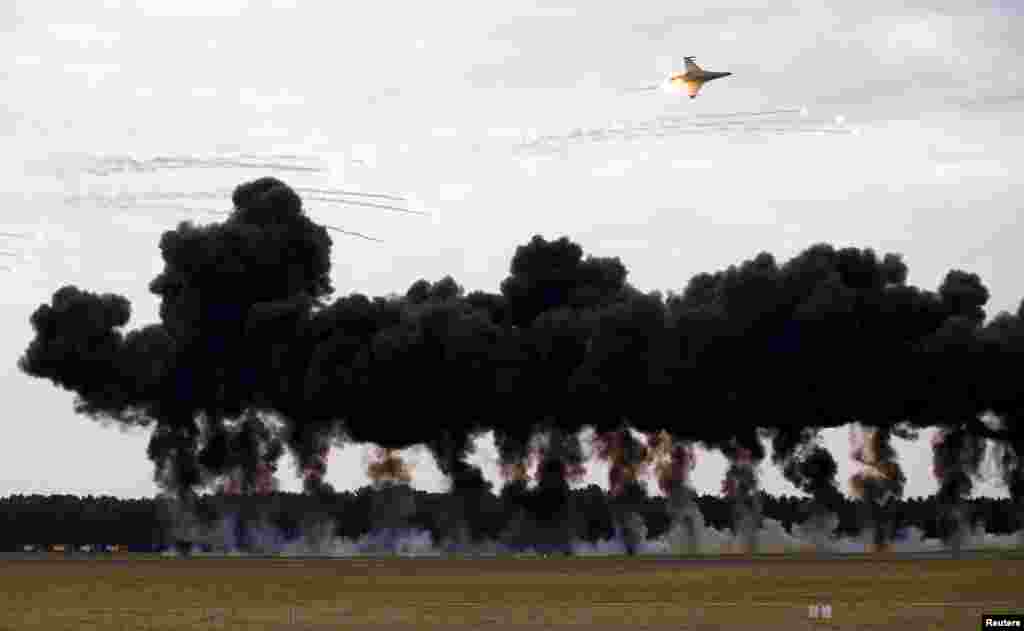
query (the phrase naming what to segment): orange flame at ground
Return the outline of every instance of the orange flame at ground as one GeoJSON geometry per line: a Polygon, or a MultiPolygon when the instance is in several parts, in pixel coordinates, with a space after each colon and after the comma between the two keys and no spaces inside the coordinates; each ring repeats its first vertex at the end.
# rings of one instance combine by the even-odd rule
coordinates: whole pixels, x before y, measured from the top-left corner
{"type": "Polygon", "coordinates": [[[412,477],[410,468],[403,460],[396,449],[377,448],[373,451],[377,461],[371,461],[367,468],[367,474],[375,486],[398,483],[403,484],[408,484],[412,477]]]}
{"type": "Polygon", "coordinates": [[[688,485],[690,476],[696,464],[695,453],[692,444],[681,441],[675,441],[665,430],[654,434],[648,434],[648,462],[653,463],[659,487],[666,495],[670,494],[672,489],[688,485]]]}
{"type": "Polygon", "coordinates": [[[510,481],[527,481],[531,480],[530,467],[527,462],[518,462],[501,464],[501,474],[504,479],[510,481]]]}
{"type": "Polygon", "coordinates": [[[641,451],[639,457],[629,458],[627,451],[627,442],[631,437],[626,436],[626,430],[594,434],[593,443],[598,457],[609,462],[609,494],[614,497],[620,495],[630,483],[646,476],[650,455],[649,450],[645,447],[640,445],[641,451]]]}
{"type": "Polygon", "coordinates": [[[538,449],[533,445],[531,445],[524,459],[518,461],[501,463],[500,470],[503,479],[509,482],[528,482],[534,478],[534,473],[536,470],[540,453],[538,449]]]}
{"type": "Polygon", "coordinates": [[[852,426],[850,432],[851,458],[863,465],[863,469],[851,475],[850,484],[851,494],[860,499],[864,499],[866,484],[871,480],[894,481],[900,476],[900,465],[894,461],[882,459],[882,442],[883,434],[874,428],[852,426]]]}
{"type": "MultiPolygon", "coordinates": [[[[890,485],[897,484],[902,474],[899,464],[894,460],[892,452],[884,442],[888,435],[876,428],[853,425],[850,431],[851,458],[863,465],[862,469],[851,476],[849,484],[851,495],[862,501],[876,503],[884,503],[893,497],[895,493],[890,485]]],[[[870,541],[865,544],[865,551],[869,553],[884,553],[891,549],[885,541],[870,541]]]]}

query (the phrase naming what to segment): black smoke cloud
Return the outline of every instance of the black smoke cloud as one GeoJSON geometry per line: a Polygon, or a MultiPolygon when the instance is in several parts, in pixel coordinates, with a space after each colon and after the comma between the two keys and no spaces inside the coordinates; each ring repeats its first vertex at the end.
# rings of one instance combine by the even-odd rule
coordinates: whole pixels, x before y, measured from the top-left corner
{"type": "MultiPolygon", "coordinates": [[[[303,213],[301,200],[288,186],[270,177],[237,187],[232,197],[235,209],[227,221],[200,227],[186,222],[163,235],[159,244],[166,267],[150,284],[150,291],[160,297],[160,324],[122,334],[131,312],[127,299],[115,295],[96,295],[68,286],[55,293],[51,305],[42,305],[31,317],[36,336],[19,365],[28,374],[49,379],[75,392],[79,411],[128,423],[155,425],[149,448],[160,485],[181,495],[236,464],[237,457],[229,447],[227,422],[265,405],[266,392],[257,387],[270,380],[271,364],[250,361],[273,354],[274,336],[258,336],[280,312],[309,312],[316,302],[332,292],[329,275],[331,241],[325,229],[312,223],[303,213]]],[[[280,453],[269,433],[255,432],[268,443],[268,460],[280,453]]],[[[241,466],[255,467],[253,457],[241,466]]]]}
{"type": "MultiPolygon", "coordinates": [[[[295,455],[308,492],[330,493],[324,480],[327,449],[342,442],[371,443],[390,451],[425,444],[451,482],[454,528],[465,532],[478,494],[490,490],[479,470],[467,463],[475,436],[493,430],[507,479],[505,491],[558,545],[565,544],[570,513],[568,486],[583,470],[580,430],[592,425],[599,434],[633,428],[649,436],[664,431],[672,442],[721,450],[733,463],[730,486],[756,519],[756,466],[765,458],[761,435],[772,436],[774,462],[825,511],[836,497],[835,460],[816,440],[819,430],[859,422],[883,438],[933,426],[967,441],[996,440],[1002,447],[1004,477],[1018,502],[1024,495],[1024,398],[1017,375],[1024,350],[1023,313],[1001,314],[986,323],[987,290],[976,275],[954,269],[935,292],[907,285],[907,267],[898,255],[818,244],[782,264],[767,252],[725,270],[694,275],[677,295],[645,294],[627,283],[627,267],[617,258],[585,257],[582,248],[565,237],[552,241],[537,236],[516,250],[498,293],[466,292],[453,277],[415,282],[403,293],[381,298],[355,294],[330,299],[331,237],[305,215],[300,195],[277,179],[265,178],[235,188],[232,213],[222,222],[199,226],[184,222],[160,239],[164,268],[149,287],[160,300],[160,323],[127,331],[131,306],[123,297],[63,287],[31,316],[35,336],[19,363],[22,370],[75,393],[79,413],[152,428],[149,452],[162,487],[182,497],[235,475],[246,491],[259,488],[285,448],[295,455]]],[[[959,473],[942,493],[963,498],[966,488],[959,473]]],[[[901,474],[887,465],[893,476],[886,486],[897,493],[901,474]]],[[[975,460],[968,458],[963,473],[969,477],[975,460]]]]}

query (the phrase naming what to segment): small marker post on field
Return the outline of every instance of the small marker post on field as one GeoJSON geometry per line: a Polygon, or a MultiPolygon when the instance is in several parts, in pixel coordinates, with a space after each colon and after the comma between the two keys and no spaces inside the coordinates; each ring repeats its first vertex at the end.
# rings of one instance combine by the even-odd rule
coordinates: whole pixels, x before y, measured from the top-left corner
{"type": "Polygon", "coordinates": [[[808,606],[808,617],[813,620],[822,620],[827,621],[832,619],[832,608],[830,604],[822,603],[816,603],[808,606]]]}

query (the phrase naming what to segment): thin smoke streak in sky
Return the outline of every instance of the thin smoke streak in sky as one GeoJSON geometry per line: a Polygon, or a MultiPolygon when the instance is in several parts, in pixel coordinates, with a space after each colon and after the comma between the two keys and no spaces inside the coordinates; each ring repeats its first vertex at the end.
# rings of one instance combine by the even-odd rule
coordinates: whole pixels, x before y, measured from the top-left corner
{"type": "Polygon", "coordinates": [[[802,112],[802,108],[787,108],[782,109],[754,112],[742,112],[715,114],[696,114],[695,118],[730,118],[753,117],[802,112]]]}
{"type": "Polygon", "coordinates": [[[175,169],[247,168],[303,172],[325,172],[324,166],[313,166],[297,163],[303,160],[289,161],[293,156],[266,156],[259,158],[245,156],[235,157],[216,156],[210,157],[188,156],[179,156],[169,155],[143,159],[139,159],[128,156],[90,156],[90,163],[81,170],[91,175],[104,176],[126,173],[144,173],[175,169]]]}
{"type": "Polygon", "coordinates": [[[305,156],[294,154],[277,154],[269,156],[251,153],[243,153],[238,155],[239,158],[246,159],[254,159],[258,160],[267,159],[271,159],[289,161],[297,161],[297,162],[309,159],[309,156],[305,156]]]}
{"type": "MultiPolygon", "coordinates": [[[[27,262],[30,260],[23,254],[15,251],[7,250],[0,250],[0,256],[5,260],[16,260],[20,262],[27,262]]],[[[5,264],[0,264],[0,271],[14,271],[15,267],[5,264]]]]}
{"type": "MultiPolygon", "coordinates": [[[[272,168],[280,170],[293,170],[323,172],[324,168],[293,164],[285,164],[284,160],[302,161],[303,157],[294,155],[282,155],[257,157],[253,154],[242,154],[235,157],[159,156],[147,159],[138,159],[128,156],[95,156],[91,158],[92,162],[81,170],[86,173],[105,176],[118,174],[154,172],[169,169],[208,168],[272,168]],[[263,162],[248,162],[247,159],[263,162]]],[[[182,210],[222,215],[221,211],[182,205],[152,204],[152,201],[187,200],[207,200],[218,199],[233,192],[226,190],[187,192],[174,191],[166,192],[120,193],[113,197],[93,194],[67,197],[69,203],[88,201],[104,207],[127,208],[149,207],[182,210]]],[[[371,208],[413,215],[430,216],[429,213],[389,204],[367,201],[367,198],[407,202],[406,198],[394,194],[311,187],[298,187],[297,192],[306,193],[304,200],[371,208]]],[[[362,233],[332,227],[336,232],[375,241],[380,240],[362,233]]]]}
{"type": "Polygon", "coordinates": [[[381,198],[396,201],[407,201],[407,198],[395,195],[382,193],[375,193],[337,189],[328,189],[309,187],[301,187],[295,187],[296,191],[300,193],[309,193],[325,195],[344,195],[381,198]]]}
{"type": "Polygon", "coordinates": [[[588,143],[690,135],[735,134],[855,135],[858,131],[844,126],[845,119],[837,118],[832,121],[807,119],[807,108],[781,108],[776,110],[671,116],[660,116],[654,119],[591,129],[576,129],[564,135],[541,136],[519,145],[519,149],[543,152],[559,152],[568,146],[588,143]],[[798,114],[796,119],[764,119],[788,114],[798,114]]]}
{"type": "MultiPolygon", "coordinates": [[[[186,211],[222,216],[229,215],[234,211],[190,206],[182,204],[144,204],[136,203],[130,200],[122,200],[110,198],[95,198],[90,200],[105,208],[132,209],[158,209],[186,211]]],[[[339,233],[360,238],[371,241],[383,243],[383,240],[359,232],[347,230],[328,224],[323,224],[326,229],[339,233]]]]}
{"type": "Polygon", "coordinates": [[[425,216],[429,216],[429,213],[415,210],[371,202],[359,201],[317,196],[305,196],[308,200],[332,203],[338,203],[346,205],[369,207],[376,208],[409,214],[425,216]]]}
{"type": "MultiPolygon", "coordinates": [[[[212,191],[208,192],[157,192],[135,193],[120,193],[114,198],[100,194],[78,195],[67,197],[70,203],[91,202],[103,205],[114,205],[122,207],[134,204],[141,204],[148,205],[153,201],[176,200],[219,200],[232,192],[212,191]]],[[[428,215],[428,213],[386,204],[371,202],[358,199],[353,200],[339,197],[307,195],[304,199],[309,200],[369,207],[417,215],[428,215]]],[[[365,196],[370,196],[389,199],[393,198],[405,201],[404,199],[384,194],[375,194],[369,193],[365,196]]],[[[317,189],[332,192],[329,189],[317,189]]]]}
{"type": "Polygon", "coordinates": [[[155,209],[183,210],[216,214],[230,214],[230,211],[202,207],[190,206],[185,204],[161,203],[159,197],[156,203],[130,195],[126,196],[108,197],[97,195],[87,196],[69,196],[65,201],[72,205],[78,205],[84,203],[91,203],[101,208],[128,209],[138,209],[142,208],[155,209]]]}
{"type": "Polygon", "coordinates": [[[384,241],[380,239],[366,235],[362,233],[351,231],[344,230],[340,228],[333,226],[325,224],[325,227],[330,230],[348,235],[354,236],[368,240],[383,243],[384,241]]]}
{"type": "MultiPolygon", "coordinates": [[[[224,215],[228,215],[234,211],[216,209],[205,207],[200,207],[190,206],[183,204],[140,203],[132,200],[111,200],[95,200],[100,206],[108,208],[131,209],[157,209],[180,210],[199,212],[207,214],[224,215]]],[[[344,230],[336,229],[340,232],[348,234],[361,235],[361,233],[352,232],[348,232],[344,230]]],[[[413,214],[427,214],[416,211],[404,211],[413,214]]]]}
{"type": "Polygon", "coordinates": [[[214,191],[196,191],[188,192],[170,191],[166,192],[162,191],[156,191],[139,194],[123,193],[120,196],[125,199],[129,198],[142,200],[149,199],[222,199],[226,196],[230,196],[231,190],[216,190],[214,191]]]}
{"type": "MultiPolygon", "coordinates": [[[[0,259],[11,262],[26,263],[32,262],[32,259],[23,252],[19,252],[7,250],[2,250],[0,253],[0,259]]],[[[11,265],[3,264],[0,267],[9,271],[15,269],[11,265]]]]}
{"type": "Polygon", "coordinates": [[[291,165],[276,163],[245,163],[241,162],[229,163],[225,161],[217,163],[200,163],[166,164],[155,167],[144,165],[133,168],[102,166],[89,167],[83,170],[88,174],[102,176],[131,172],[141,173],[175,169],[205,169],[228,168],[269,169],[280,171],[309,172],[324,172],[323,168],[291,165]]]}

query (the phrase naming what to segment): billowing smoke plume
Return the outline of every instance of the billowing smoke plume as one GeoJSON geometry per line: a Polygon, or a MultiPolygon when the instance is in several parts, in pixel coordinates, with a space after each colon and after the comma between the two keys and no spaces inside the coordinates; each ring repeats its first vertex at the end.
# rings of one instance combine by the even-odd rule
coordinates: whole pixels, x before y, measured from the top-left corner
{"type": "Polygon", "coordinates": [[[416,511],[415,495],[409,485],[412,478],[412,471],[395,449],[377,448],[371,454],[371,460],[367,468],[367,474],[375,491],[373,496],[370,510],[371,536],[370,547],[373,552],[397,553],[401,540],[411,532],[410,520],[416,511]]]}
{"type": "Polygon", "coordinates": [[[729,463],[722,486],[722,493],[733,500],[734,522],[734,532],[742,552],[756,552],[758,548],[757,534],[761,528],[762,506],[758,484],[757,471],[758,461],[754,456],[755,452],[743,446],[733,446],[723,451],[729,463]]]}
{"type": "Polygon", "coordinates": [[[882,550],[892,538],[894,530],[886,510],[889,500],[901,498],[906,479],[896,459],[896,453],[891,444],[891,430],[884,428],[873,428],[861,426],[853,426],[850,433],[851,449],[851,458],[864,467],[852,475],[850,481],[851,494],[862,501],[865,511],[866,524],[871,535],[869,546],[873,549],[882,550]]]}
{"type": "Polygon", "coordinates": [[[327,495],[333,493],[333,488],[329,483],[324,480],[327,470],[327,466],[330,450],[330,446],[325,444],[319,447],[314,454],[306,458],[306,462],[302,469],[303,487],[305,492],[322,495],[327,495]]]}
{"type": "Polygon", "coordinates": [[[812,497],[807,520],[802,530],[809,535],[819,550],[825,548],[832,531],[836,512],[843,499],[837,480],[838,466],[831,454],[817,439],[817,430],[809,428],[794,436],[786,432],[778,432],[773,439],[773,462],[782,467],[783,476],[798,489],[812,497]]]}
{"type": "Polygon", "coordinates": [[[613,515],[613,521],[617,537],[621,539],[629,555],[636,554],[645,537],[646,528],[638,513],[639,506],[647,496],[647,490],[642,478],[646,476],[646,470],[649,463],[649,455],[647,447],[637,440],[627,428],[616,431],[595,434],[594,441],[598,457],[609,463],[609,491],[613,515]]]}
{"type": "Polygon", "coordinates": [[[985,436],[993,440],[1001,467],[1003,481],[1017,508],[1017,525],[1021,533],[1021,543],[1024,544],[1024,383],[1019,374],[1020,358],[1024,356],[1024,300],[1015,314],[1001,313],[977,333],[981,343],[983,361],[971,365],[991,421],[987,423],[976,417],[970,427],[970,433],[985,436]]]}
{"type": "Polygon", "coordinates": [[[56,292],[50,305],[42,305],[31,317],[37,335],[19,364],[26,373],[49,379],[77,394],[76,409],[91,416],[154,428],[147,453],[156,466],[156,482],[183,503],[177,513],[186,514],[194,489],[239,468],[248,485],[260,475],[256,469],[273,465],[280,451],[270,438],[259,438],[269,446],[257,456],[245,447],[253,436],[251,431],[238,445],[228,446],[229,424],[247,410],[263,408],[266,402],[257,386],[266,381],[271,367],[252,360],[271,354],[274,339],[259,335],[263,315],[296,304],[307,313],[315,301],[333,291],[328,276],[331,241],[324,227],[315,225],[303,214],[301,200],[289,187],[271,177],[237,187],[233,196],[235,210],[226,222],[204,226],[183,223],[163,235],[160,245],[166,267],[149,287],[161,300],[160,323],[122,334],[130,313],[128,301],[119,296],[94,294],[68,286],[56,292]]]}
{"type": "Polygon", "coordinates": [[[502,479],[509,483],[520,484],[527,484],[532,478],[531,471],[535,471],[537,466],[537,451],[531,450],[523,460],[517,460],[507,463],[501,463],[500,467],[500,471],[502,479]]]}
{"type": "Polygon", "coordinates": [[[655,468],[658,485],[665,497],[671,521],[670,533],[674,535],[674,547],[693,554],[699,550],[700,544],[699,536],[704,524],[704,520],[696,501],[696,493],[691,483],[691,474],[696,465],[695,449],[691,443],[675,440],[665,431],[649,435],[649,454],[655,468]]]}
{"type": "Polygon", "coordinates": [[[963,431],[943,429],[938,431],[932,440],[933,458],[933,472],[940,485],[938,498],[945,524],[944,540],[958,555],[964,540],[970,530],[971,516],[965,503],[971,494],[972,486],[972,478],[976,477],[985,455],[985,442],[983,438],[971,435],[963,431]]]}
{"type": "Polygon", "coordinates": [[[647,447],[637,440],[627,428],[622,430],[594,435],[594,440],[597,457],[609,463],[609,492],[612,497],[618,497],[627,493],[627,487],[638,486],[641,477],[645,476],[645,469],[649,459],[647,447]]]}
{"type": "MultiPolygon", "coordinates": [[[[266,529],[271,516],[279,508],[272,494],[279,488],[276,476],[277,462],[283,449],[282,441],[274,433],[275,427],[250,410],[239,422],[229,421],[218,427],[218,433],[204,441],[206,445],[199,458],[200,464],[207,470],[216,470],[220,462],[225,472],[220,481],[216,507],[221,518],[219,543],[227,550],[265,551],[268,541],[259,534],[266,529]],[[246,498],[250,495],[258,496],[258,502],[246,498]]],[[[200,539],[210,539],[206,535],[200,539]]]]}
{"type": "MultiPolygon", "coordinates": [[[[902,492],[904,480],[888,440],[903,428],[941,427],[945,431],[940,449],[943,498],[964,498],[980,438],[1000,447],[1005,481],[1024,512],[1024,390],[1017,375],[1024,350],[1024,309],[984,322],[988,293],[976,275],[952,270],[935,293],[907,285],[907,268],[898,255],[818,244],[780,265],[768,252],[721,271],[694,275],[679,295],[644,294],[626,283],[627,269],[618,258],[585,257],[582,248],[565,237],[550,242],[538,235],[516,250],[498,293],[465,292],[452,277],[413,283],[405,293],[373,298],[355,293],[329,301],[332,243],[326,228],[310,221],[296,192],[272,177],[237,186],[227,220],[207,225],[181,224],[160,239],[164,268],[149,288],[160,300],[160,323],[126,331],[131,305],[122,297],[63,286],[31,315],[34,337],[19,364],[22,370],[75,393],[78,413],[152,429],[148,451],[159,485],[178,504],[167,512],[183,542],[194,536],[194,494],[201,489],[272,496],[278,458],[289,449],[308,493],[327,497],[333,491],[325,481],[331,446],[343,441],[384,449],[377,474],[394,488],[410,488],[392,454],[415,445],[426,445],[451,485],[452,503],[446,535],[457,547],[474,538],[472,509],[489,489],[480,471],[466,462],[476,436],[493,431],[506,480],[502,496],[522,507],[519,524],[508,527],[527,546],[539,541],[567,550],[572,533],[568,488],[585,463],[578,437],[586,424],[603,437],[612,471],[609,482],[619,533],[635,551],[644,535],[629,503],[644,493],[640,471],[653,462],[676,523],[697,523],[688,481],[693,444],[722,451],[731,462],[723,490],[735,502],[735,532],[751,551],[761,522],[756,470],[764,455],[759,436],[772,435],[776,462],[794,485],[813,496],[812,515],[826,516],[835,497],[835,461],[814,439],[818,431],[860,421],[854,455],[865,468],[852,480],[878,544],[888,539],[885,503],[902,492]],[[648,454],[630,432],[652,437],[648,454]]],[[[409,515],[405,508],[382,521],[402,525],[409,515]]]]}
{"type": "Polygon", "coordinates": [[[543,435],[538,447],[539,464],[536,478],[536,486],[532,491],[528,500],[529,511],[537,528],[537,540],[544,548],[569,554],[574,534],[573,530],[574,514],[570,499],[571,484],[580,480],[585,473],[582,448],[577,435],[564,433],[557,429],[551,429],[543,435]]]}
{"type": "Polygon", "coordinates": [[[1011,445],[1004,445],[1002,452],[1002,463],[1004,481],[1017,508],[1017,520],[1020,531],[1021,545],[1024,545],[1024,440],[1019,439],[1011,445]]]}
{"type": "Polygon", "coordinates": [[[277,462],[283,450],[283,442],[274,433],[275,428],[249,410],[239,421],[228,421],[221,425],[211,426],[213,434],[205,438],[205,446],[199,456],[199,464],[207,471],[224,470],[220,490],[226,495],[270,494],[278,488],[278,481],[276,477],[277,462]]]}

